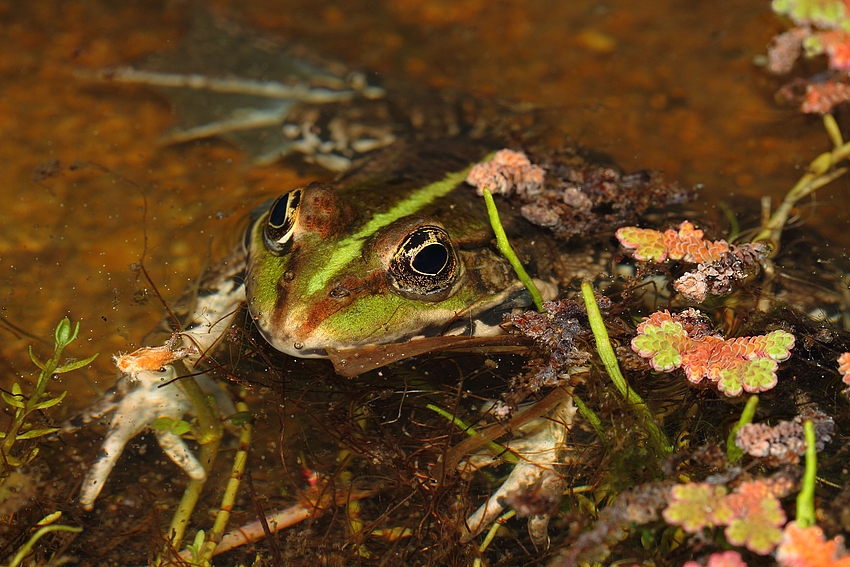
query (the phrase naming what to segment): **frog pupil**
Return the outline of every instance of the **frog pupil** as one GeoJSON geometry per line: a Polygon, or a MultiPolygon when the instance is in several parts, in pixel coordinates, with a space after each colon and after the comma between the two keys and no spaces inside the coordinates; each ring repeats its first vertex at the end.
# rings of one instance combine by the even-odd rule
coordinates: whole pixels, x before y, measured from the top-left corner
{"type": "Polygon", "coordinates": [[[431,243],[420,250],[412,259],[411,265],[414,270],[422,274],[435,275],[439,274],[446,266],[449,260],[449,252],[443,244],[439,243],[431,243]]]}

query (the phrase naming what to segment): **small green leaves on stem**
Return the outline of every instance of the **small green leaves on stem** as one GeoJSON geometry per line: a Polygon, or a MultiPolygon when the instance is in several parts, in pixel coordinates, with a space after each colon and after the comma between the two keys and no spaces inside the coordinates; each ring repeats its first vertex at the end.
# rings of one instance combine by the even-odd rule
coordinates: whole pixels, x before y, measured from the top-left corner
{"type": "Polygon", "coordinates": [[[40,371],[34,390],[31,394],[25,395],[19,383],[12,384],[11,392],[0,392],[3,399],[14,411],[12,421],[0,435],[0,449],[4,458],[0,462],[0,476],[5,476],[10,466],[19,466],[32,462],[38,451],[34,449],[13,456],[12,451],[16,441],[36,439],[55,432],[57,428],[47,427],[34,427],[29,418],[31,414],[51,408],[62,402],[66,394],[64,391],[55,397],[45,392],[51,377],[56,374],[69,372],[86,366],[96,358],[97,354],[83,360],[67,362],[60,366],[62,351],[79,336],[79,322],[73,328],[67,316],[57,326],[54,333],[55,341],[53,356],[47,361],[40,360],[30,347],[27,352],[33,363],[40,371]]]}
{"type": "Polygon", "coordinates": [[[54,333],[55,339],[55,350],[60,352],[78,337],[79,329],[79,323],[78,321],[74,327],[73,332],[71,330],[71,324],[68,318],[64,317],[57,326],[54,333]]]}

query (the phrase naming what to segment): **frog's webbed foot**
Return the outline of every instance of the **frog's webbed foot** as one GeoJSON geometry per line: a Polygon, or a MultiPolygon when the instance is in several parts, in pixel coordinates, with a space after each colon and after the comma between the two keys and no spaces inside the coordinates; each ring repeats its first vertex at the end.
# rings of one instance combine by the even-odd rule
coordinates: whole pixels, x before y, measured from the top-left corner
{"type": "MultiPolygon", "coordinates": [[[[555,514],[566,484],[559,470],[565,463],[567,450],[566,441],[567,433],[576,410],[570,397],[554,408],[548,416],[536,419],[523,427],[524,437],[509,442],[504,445],[520,459],[507,478],[482,506],[467,519],[462,529],[461,540],[466,543],[492,525],[507,508],[511,508],[521,517],[528,517],[528,530],[533,543],[540,549],[545,549],[549,544],[548,529],[549,519],[555,514]]],[[[479,468],[493,463],[493,459],[472,457],[465,466],[479,468]]]]}
{"type": "MultiPolygon", "coordinates": [[[[158,443],[171,460],[181,468],[192,480],[205,480],[206,473],[203,467],[180,436],[168,429],[161,430],[154,427],[156,421],[163,419],[177,421],[194,412],[192,402],[178,385],[177,372],[171,363],[184,358],[198,356],[198,351],[194,346],[187,348],[177,348],[173,340],[161,347],[146,347],[116,358],[116,364],[122,372],[118,382],[105,397],[84,412],[81,421],[85,423],[95,417],[111,413],[112,417],[97,459],[87,473],[83,483],[79,499],[80,504],[84,509],[91,510],[108,477],[128,442],[142,431],[154,429],[158,443]]],[[[200,380],[206,388],[214,387],[220,390],[215,383],[201,375],[200,380]]],[[[63,428],[71,432],[73,427],[63,428]]]]}

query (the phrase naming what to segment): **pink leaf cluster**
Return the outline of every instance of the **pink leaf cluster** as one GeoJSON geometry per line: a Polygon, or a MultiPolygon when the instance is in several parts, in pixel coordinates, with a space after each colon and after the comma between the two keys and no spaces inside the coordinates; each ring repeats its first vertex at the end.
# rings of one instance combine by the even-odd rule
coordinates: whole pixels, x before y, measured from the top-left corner
{"type": "MultiPolygon", "coordinates": [[[[740,554],[735,551],[726,551],[724,552],[713,553],[709,558],[706,567],[747,567],[740,554]]],[[[682,567],[703,567],[695,561],[688,561],[682,567]]]]}
{"type": "Polygon", "coordinates": [[[688,221],[683,221],[680,225],[678,230],[671,229],[661,232],[651,229],[644,229],[636,227],[623,227],[617,230],[616,235],[621,244],[626,248],[635,250],[633,254],[636,259],[645,261],[662,262],[667,259],[676,260],[681,260],[692,263],[704,263],[718,261],[730,251],[729,243],[723,240],[715,241],[705,240],[703,231],[695,228],[693,224],[688,221]]]}
{"type": "Polygon", "coordinates": [[[506,149],[497,151],[492,160],[476,164],[470,171],[465,181],[477,188],[479,196],[483,194],[483,189],[487,187],[492,193],[509,194],[516,192],[523,194],[533,194],[540,191],[544,184],[545,172],[542,168],[531,163],[525,153],[506,149]]]}
{"type": "Polygon", "coordinates": [[[732,494],[727,494],[725,487],[706,483],[690,483],[676,486],[672,489],[670,505],[662,512],[664,518],[669,524],[681,526],[686,532],[695,533],[706,527],[725,526],[724,533],[730,544],[746,547],[757,554],[765,555],[771,552],[782,539],[782,527],[787,520],[780,502],[767,483],[757,481],[742,483],[732,494]]]}
{"type": "Polygon", "coordinates": [[[843,377],[843,382],[848,385],[850,385],[850,352],[845,352],[839,356],[838,361],[838,368],[841,373],[843,377]]]}
{"type": "Polygon", "coordinates": [[[850,89],[846,82],[846,72],[850,70],[850,9],[846,0],[773,0],[772,5],[775,12],[789,17],[798,26],[774,37],[768,51],[768,70],[777,74],[787,74],[801,55],[811,58],[820,55],[826,55],[830,69],[838,72],[832,78],[813,80],[797,80],[779,90],[782,96],[800,103],[800,111],[808,113],[828,113],[834,106],[850,100],[850,89]],[[802,86],[802,95],[793,92],[802,86]]]}
{"type": "Polygon", "coordinates": [[[850,567],[850,555],[846,554],[843,542],[843,538],[839,537],[829,541],[826,540],[822,530],[818,526],[801,527],[795,522],[790,522],[785,528],[782,540],[776,551],[777,562],[782,567],[850,567]]]}
{"type": "Polygon", "coordinates": [[[704,329],[695,327],[692,322],[702,316],[697,309],[688,309],[679,314],[672,314],[668,311],[659,311],[643,319],[637,328],[638,333],[631,343],[632,350],[649,360],[654,369],[661,372],[668,372],[680,367],[684,370],[689,381],[694,384],[700,384],[705,378],[722,393],[728,396],[738,396],[744,391],[755,393],[769,390],[776,385],[778,363],[788,358],[794,345],[794,335],[782,330],[775,330],[765,335],[725,339],[718,335],[705,333],[704,329]]]}

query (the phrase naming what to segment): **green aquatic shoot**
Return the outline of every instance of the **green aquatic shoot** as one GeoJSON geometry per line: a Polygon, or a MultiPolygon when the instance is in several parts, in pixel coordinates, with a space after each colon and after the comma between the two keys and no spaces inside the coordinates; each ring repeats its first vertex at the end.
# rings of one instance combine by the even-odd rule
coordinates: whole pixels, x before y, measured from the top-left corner
{"type": "Polygon", "coordinates": [[[483,194],[487,210],[491,225],[495,234],[498,248],[505,258],[509,261],[517,276],[524,285],[531,295],[535,307],[538,312],[543,312],[543,299],[537,287],[526,271],[510,244],[501,222],[499,214],[492,195],[488,188],[483,188],[483,194]]]}
{"type": "Polygon", "coordinates": [[[815,524],[815,490],[817,466],[817,458],[816,439],[813,422],[807,419],[803,425],[805,438],[807,446],[805,456],[805,470],[803,478],[801,490],[797,497],[796,524],[802,528],[806,528],[815,524]]]}
{"type": "Polygon", "coordinates": [[[821,154],[812,160],[808,166],[806,172],[786,195],[778,208],[762,226],[760,232],[753,238],[753,242],[767,242],[772,248],[770,255],[775,256],[778,251],[781,234],[796,203],[813,192],[845,174],[850,168],[846,167],[835,167],[841,162],[850,158],[850,142],[844,142],[837,124],[832,114],[824,114],[823,119],[825,128],[830,139],[834,146],[832,150],[821,154]]]}
{"type": "Polygon", "coordinates": [[[6,567],[17,567],[21,565],[26,558],[32,551],[35,545],[41,538],[49,533],[56,532],[81,533],[84,528],[57,524],[58,525],[44,525],[38,529],[22,547],[21,546],[6,567]]]}
{"type": "Polygon", "coordinates": [[[654,417],[648,407],[636,391],[630,388],[620,369],[616,356],[611,345],[609,337],[590,282],[583,281],[581,288],[590,326],[594,336],[598,353],[609,376],[620,393],[627,401],[637,416],[643,423],[658,454],[664,456],[672,453],[673,448],[666,436],[655,422],[654,417]]]}
{"type": "MultiPolygon", "coordinates": [[[[203,565],[211,565],[211,560],[218,545],[223,537],[235,503],[241,481],[247,467],[248,455],[253,433],[253,424],[250,420],[242,422],[238,448],[235,454],[230,477],[222,497],[222,501],[213,526],[208,535],[204,544],[201,548],[201,560],[203,565]]],[[[241,401],[236,404],[237,413],[243,415],[248,414],[249,410],[247,405],[241,401]]]]}
{"type": "Polygon", "coordinates": [[[743,450],[738,447],[735,441],[737,433],[743,426],[752,423],[759,399],[757,395],[751,395],[748,400],[737,423],[730,432],[727,438],[727,458],[729,463],[733,464],[740,460],[744,454],[743,450]]]}
{"type": "MultiPolygon", "coordinates": [[[[426,408],[436,413],[444,418],[470,436],[476,435],[476,431],[473,427],[444,409],[433,404],[427,404],[426,408]]],[[[518,457],[512,453],[505,447],[493,441],[489,441],[484,445],[494,454],[500,456],[504,461],[515,465],[520,462],[518,457]]]]}
{"type": "Polygon", "coordinates": [[[4,431],[0,432],[0,453],[0,476],[5,476],[11,467],[18,467],[31,462],[37,456],[37,447],[16,456],[12,454],[15,443],[19,441],[36,439],[56,432],[58,428],[51,427],[41,428],[33,427],[29,419],[33,413],[44,411],[61,403],[67,392],[63,392],[55,396],[46,392],[48,383],[53,376],[84,367],[93,361],[99,355],[95,354],[83,360],[71,361],[60,364],[63,350],[79,336],[79,321],[72,330],[70,320],[66,316],[58,324],[54,333],[54,353],[48,361],[42,361],[36,356],[30,345],[28,351],[31,361],[39,368],[40,372],[33,392],[26,396],[19,382],[14,383],[10,392],[2,391],[0,395],[12,410],[13,415],[12,420],[4,431]]]}
{"type": "Polygon", "coordinates": [[[580,415],[586,419],[591,425],[598,436],[604,441],[608,441],[608,437],[600,419],[578,396],[574,395],[573,400],[580,415]]]}

